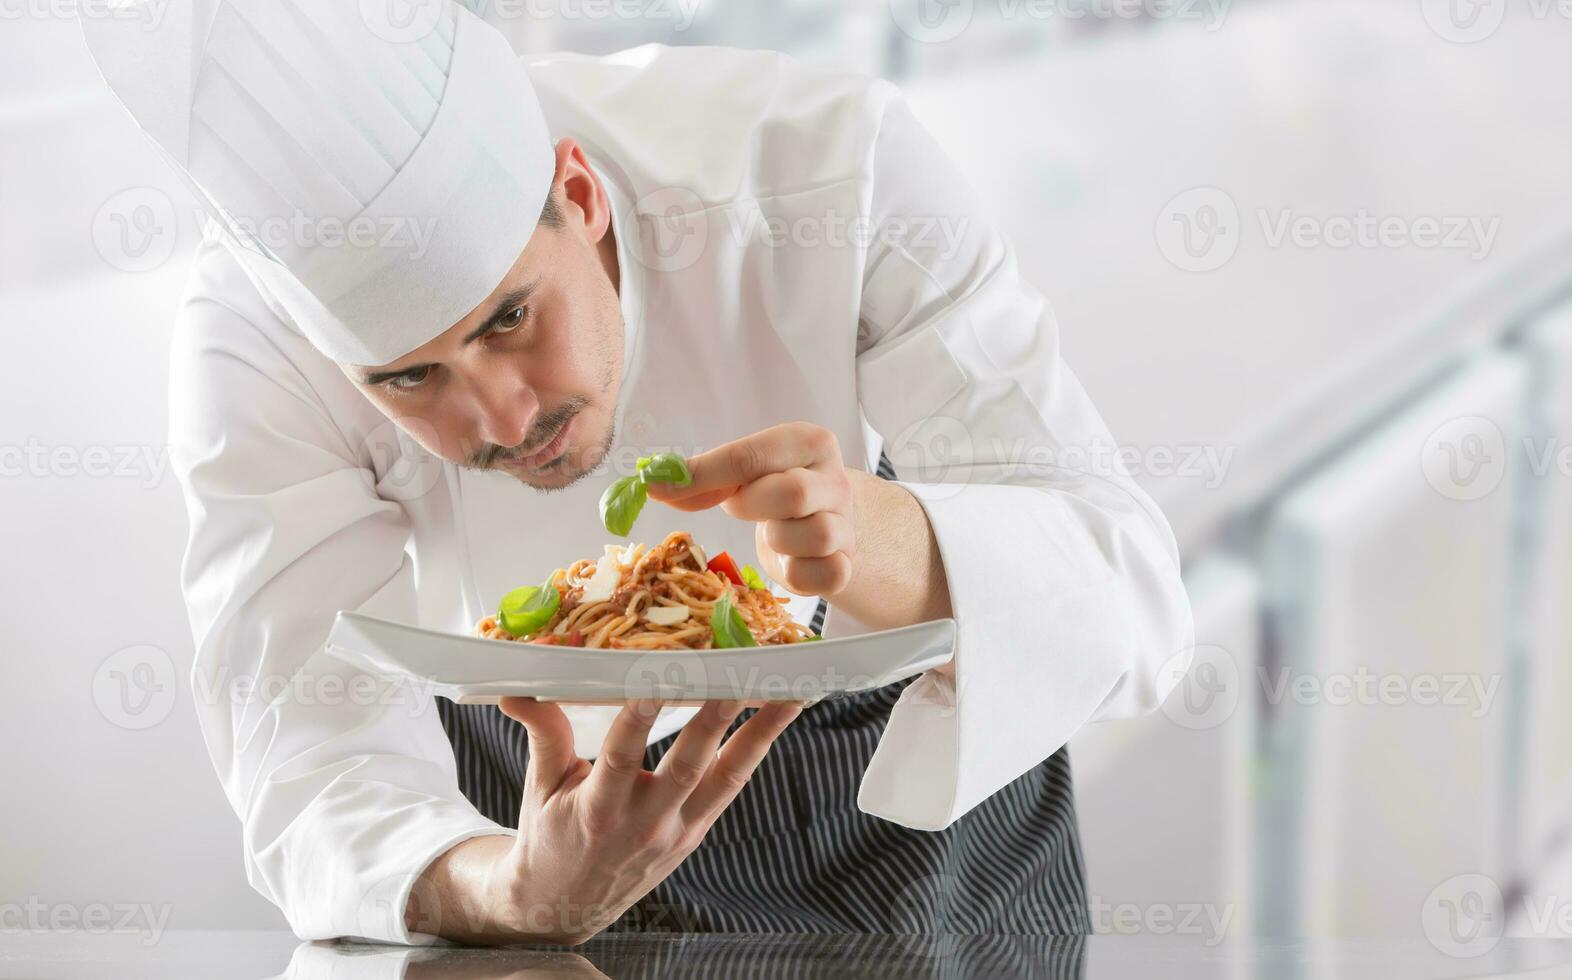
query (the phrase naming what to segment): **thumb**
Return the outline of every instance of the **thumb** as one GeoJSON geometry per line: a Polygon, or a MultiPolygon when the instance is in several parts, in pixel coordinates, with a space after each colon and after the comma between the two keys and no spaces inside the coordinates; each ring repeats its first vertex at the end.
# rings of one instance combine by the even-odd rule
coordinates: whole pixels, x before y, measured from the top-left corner
{"type": "Polygon", "coordinates": [[[504,714],[523,725],[527,731],[530,757],[525,781],[540,790],[542,797],[551,795],[577,764],[572,727],[566,715],[556,703],[538,701],[534,698],[503,697],[498,705],[504,714]]]}

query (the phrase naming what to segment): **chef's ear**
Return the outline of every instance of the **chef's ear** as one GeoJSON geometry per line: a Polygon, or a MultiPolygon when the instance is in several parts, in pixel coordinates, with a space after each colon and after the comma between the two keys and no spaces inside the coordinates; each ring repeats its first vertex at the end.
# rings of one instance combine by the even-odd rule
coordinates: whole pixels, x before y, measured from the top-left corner
{"type": "Polygon", "coordinates": [[[606,191],[590,166],[582,147],[572,138],[564,138],[556,144],[556,169],[552,191],[558,218],[564,226],[581,231],[591,244],[598,243],[610,227],[611,213],[606,191]]]}

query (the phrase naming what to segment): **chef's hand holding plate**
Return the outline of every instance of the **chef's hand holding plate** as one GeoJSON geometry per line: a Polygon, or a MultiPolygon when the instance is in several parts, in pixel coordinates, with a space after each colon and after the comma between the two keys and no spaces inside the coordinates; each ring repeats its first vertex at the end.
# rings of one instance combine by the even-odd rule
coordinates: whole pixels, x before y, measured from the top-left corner
{"type": "Polygon", "coordinates": [[[654,772],[642,768],[648,736],[662,705],[646,700],[628,702],[614,721],[593,764],[576,756],[571,722],[556,704],[511,696],[500,701],[502,712],[527,727],[529,758],[516,837],[480,837],[455,847],[436,861],[421,878],[439,894],[444,937],[467,942],[512,943],[530,941],[577,945],[603,930],[664,879],[699,845],[717,818],[739,794],[783,730],[802,710],[798,703],[768,703],[727,739],[724,734],[743,709],[740,701],[708,701],[684,727],[654,772]]]}

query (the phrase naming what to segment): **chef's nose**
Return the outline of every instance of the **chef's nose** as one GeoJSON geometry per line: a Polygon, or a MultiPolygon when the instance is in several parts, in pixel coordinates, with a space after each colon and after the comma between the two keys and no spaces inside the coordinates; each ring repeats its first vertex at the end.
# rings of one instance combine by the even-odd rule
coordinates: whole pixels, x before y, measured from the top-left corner
{"type": "Polygon", "coordinates": [[[520,379],[510,377],[494,379],[480,383],[474,390],[474,404],[479,438],[493,445],[504,447],[516,447],[524,442],[539,412],[540,402],[532,387],[520,379]]]}

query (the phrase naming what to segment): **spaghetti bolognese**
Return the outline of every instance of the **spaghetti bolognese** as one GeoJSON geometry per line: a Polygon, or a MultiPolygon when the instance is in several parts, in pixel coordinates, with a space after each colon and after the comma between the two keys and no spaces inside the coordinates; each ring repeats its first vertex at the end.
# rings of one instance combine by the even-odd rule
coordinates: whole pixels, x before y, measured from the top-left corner
{"type": "Polygon", "coordinates": [[[499,640],[593,648],[640,650],[704,649],[759,645],[778,645],[819,639],[817,635],[788,615],[785,599],[775,595],[751,567],[738,568],[725,551],[708,560],[687,531],[670,533],[659,545],[607,546],[601,559],[586,558],[554,571],[542,585],[514,591],[504,598],[497,614],[483,618],[476,628],[477,635],[499,640]]]}

